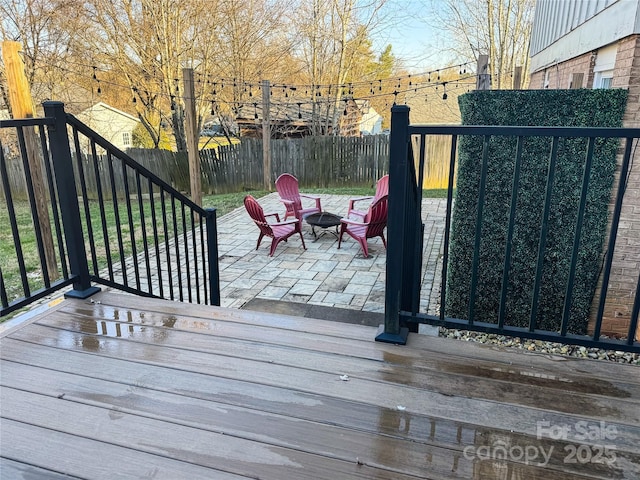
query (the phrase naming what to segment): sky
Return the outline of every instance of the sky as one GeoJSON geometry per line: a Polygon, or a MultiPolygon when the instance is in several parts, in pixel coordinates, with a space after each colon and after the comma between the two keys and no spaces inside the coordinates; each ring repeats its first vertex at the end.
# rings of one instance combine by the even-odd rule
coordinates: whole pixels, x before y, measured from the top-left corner
{"type": "Polygon", "coordinates": [[[402,61],[403,67],[413,73],[418,73],[439,68],[453,62],[464,61],[468,59],[459,60],[446,53],[448,39],[445,32],[430,25],[433,21],[433,16],[428,12],[433,8],[437,8],[438,0],[388,0],[383,9],[383,13],[388,19],[381,27],[372,33],[373,46],[376,53],[380,53],[388,44],[392,44],[392,51],[396,57],[402,61]]]}

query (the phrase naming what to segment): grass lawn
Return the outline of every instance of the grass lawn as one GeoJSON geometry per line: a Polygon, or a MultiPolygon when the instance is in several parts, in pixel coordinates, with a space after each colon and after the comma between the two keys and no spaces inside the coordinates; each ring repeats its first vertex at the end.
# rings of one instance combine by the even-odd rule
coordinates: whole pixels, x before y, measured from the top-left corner
{"type": "MultiPolygon", "coordinates": [[[[24,295],[20,276],[14,239],[11,230],[7,208],[4,204],[0,204],[0,267],[7,292],[7,296],[10,302],[24,295]]],[[[25,200],[14,201],[19,234],[29,284],[32,291],[44,286],[29,203],[25,200]]],[[[97,201],[90,201],[89,206],[97,259],[98,270],[106,269],[106,244],[109,243],[113,263],[119,262],[116,211],[112,202],[107,201],[104,206],[104,216],[107,227],[107,242],[105,242],[101,219],[100,208],[97,201]]],[[[243,205],[243,199],[248,193],[259,199],[270,192],[264,191],[250,191],[235,193],[205,196],[202,203],[205,208],[217,208],[217,218],[243,205]]],[[[125,258],[132,254],[132,238],[126,204],[121,200],[118,205],[118,210],[125,258]]],[[[373,188],[325,188],[323,189],[304,189],[308,193],[359,196],[373,194],[373,188]]],[[[141,249],[140,241],[143,231],[139,206],[137,200],[132,202],[132,219],[135,243],[139,253],[141,249]]],[[[146,200],[142,201],[145,220],[146,237],[152,236],[153,230],[150,202],[146,200]]],[[[446,190],[424,190],[422,196],[432,198],[446,198],[446,190]]],[[[84,208],[81,203],[84,232],[87,228],[84,213],[84,208]]],[[[162,228],[158,227],[158,234],[160,242],[164,240],[162,228]]],[[[91,267],[91,257],[87,246],[87,253],[91,267]]],[[[180,211],[178,213],[178,224],[181,225],[180,211]]],[[[156,216],[160,213],[156,205],[156,216]]],[[[168,236],[172,236],[174,232],[170,231],[168,236]]]]}

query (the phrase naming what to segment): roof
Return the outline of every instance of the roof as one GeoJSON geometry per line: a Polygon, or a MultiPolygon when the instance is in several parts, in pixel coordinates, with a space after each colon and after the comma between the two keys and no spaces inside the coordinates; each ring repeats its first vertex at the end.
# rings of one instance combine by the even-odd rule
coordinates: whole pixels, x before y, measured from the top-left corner
{"type": "Polygon", "coordinates": [[[140,122],[140,120],[136,117],[120,110],[107,104],[103,102],[99,102],[88,108],[82,111],[79,115],[91,115],[92,112],[97,110],[102,109],[108,110],[114,113],[125,117],[136,122],[140,122]]]}
{"type": "Polygon", "coordinates": [[[640,33],[640,0],[537,0],[531,37],[531,72],[537,71],[597,49],[634,34],[640,33]]]}

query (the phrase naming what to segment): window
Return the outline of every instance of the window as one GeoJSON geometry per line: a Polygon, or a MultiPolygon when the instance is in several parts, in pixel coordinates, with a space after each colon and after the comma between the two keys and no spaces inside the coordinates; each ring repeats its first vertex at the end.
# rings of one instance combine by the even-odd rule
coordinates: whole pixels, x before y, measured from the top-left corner
{"type": "Polygon", "coordinates": [[[611,88],[613,78],[611,77],[605,77],[601,78],[601,83],[600,88],[607,89],[611,88]]]}
{"type": "Polygon", "coordinates": [[[594,74],[593,89],[607,89],[612,88],[612,83],[617,53],[617,45],[613,44],[602,48],[597,51],[594,68],[593,67],[594,74]]]}
{"type": "Polygon", "coordinates": [[[583,73],[573,73],[571,77],[570,83],[569,86],[570,89],[578,89],[582,88],[584,75],[583,73]]]}
{"type": "Polygon", "coordinates": [[[593,89],[607,89],[612,88],[613,74],[613,70],[608,70],[595,73],[594,78],[593,89]]]}
{"type": "Polygon", "coordinates": [[[122,135],[122,141],[124,146],[130,146],[131,144],[131,137],[129,132],[124,132],[122,135]]]}

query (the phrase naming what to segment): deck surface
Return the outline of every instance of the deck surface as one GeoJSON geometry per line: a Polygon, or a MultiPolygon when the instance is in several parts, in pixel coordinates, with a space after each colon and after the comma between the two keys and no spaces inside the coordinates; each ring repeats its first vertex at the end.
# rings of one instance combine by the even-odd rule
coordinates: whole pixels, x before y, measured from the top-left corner
{"type": "Polygon", "coordinates": [[[6,330],[0,340],[0,478],[7,479],[331,479],[594,479],[640,478],[640,368],[601,361],[523,353],[501,348],[412,334],[404,347],[373,342],[374,327],[256,312],[175,303],[104,292],[88,300],[66,300],[18,328],[6,330]]]}

